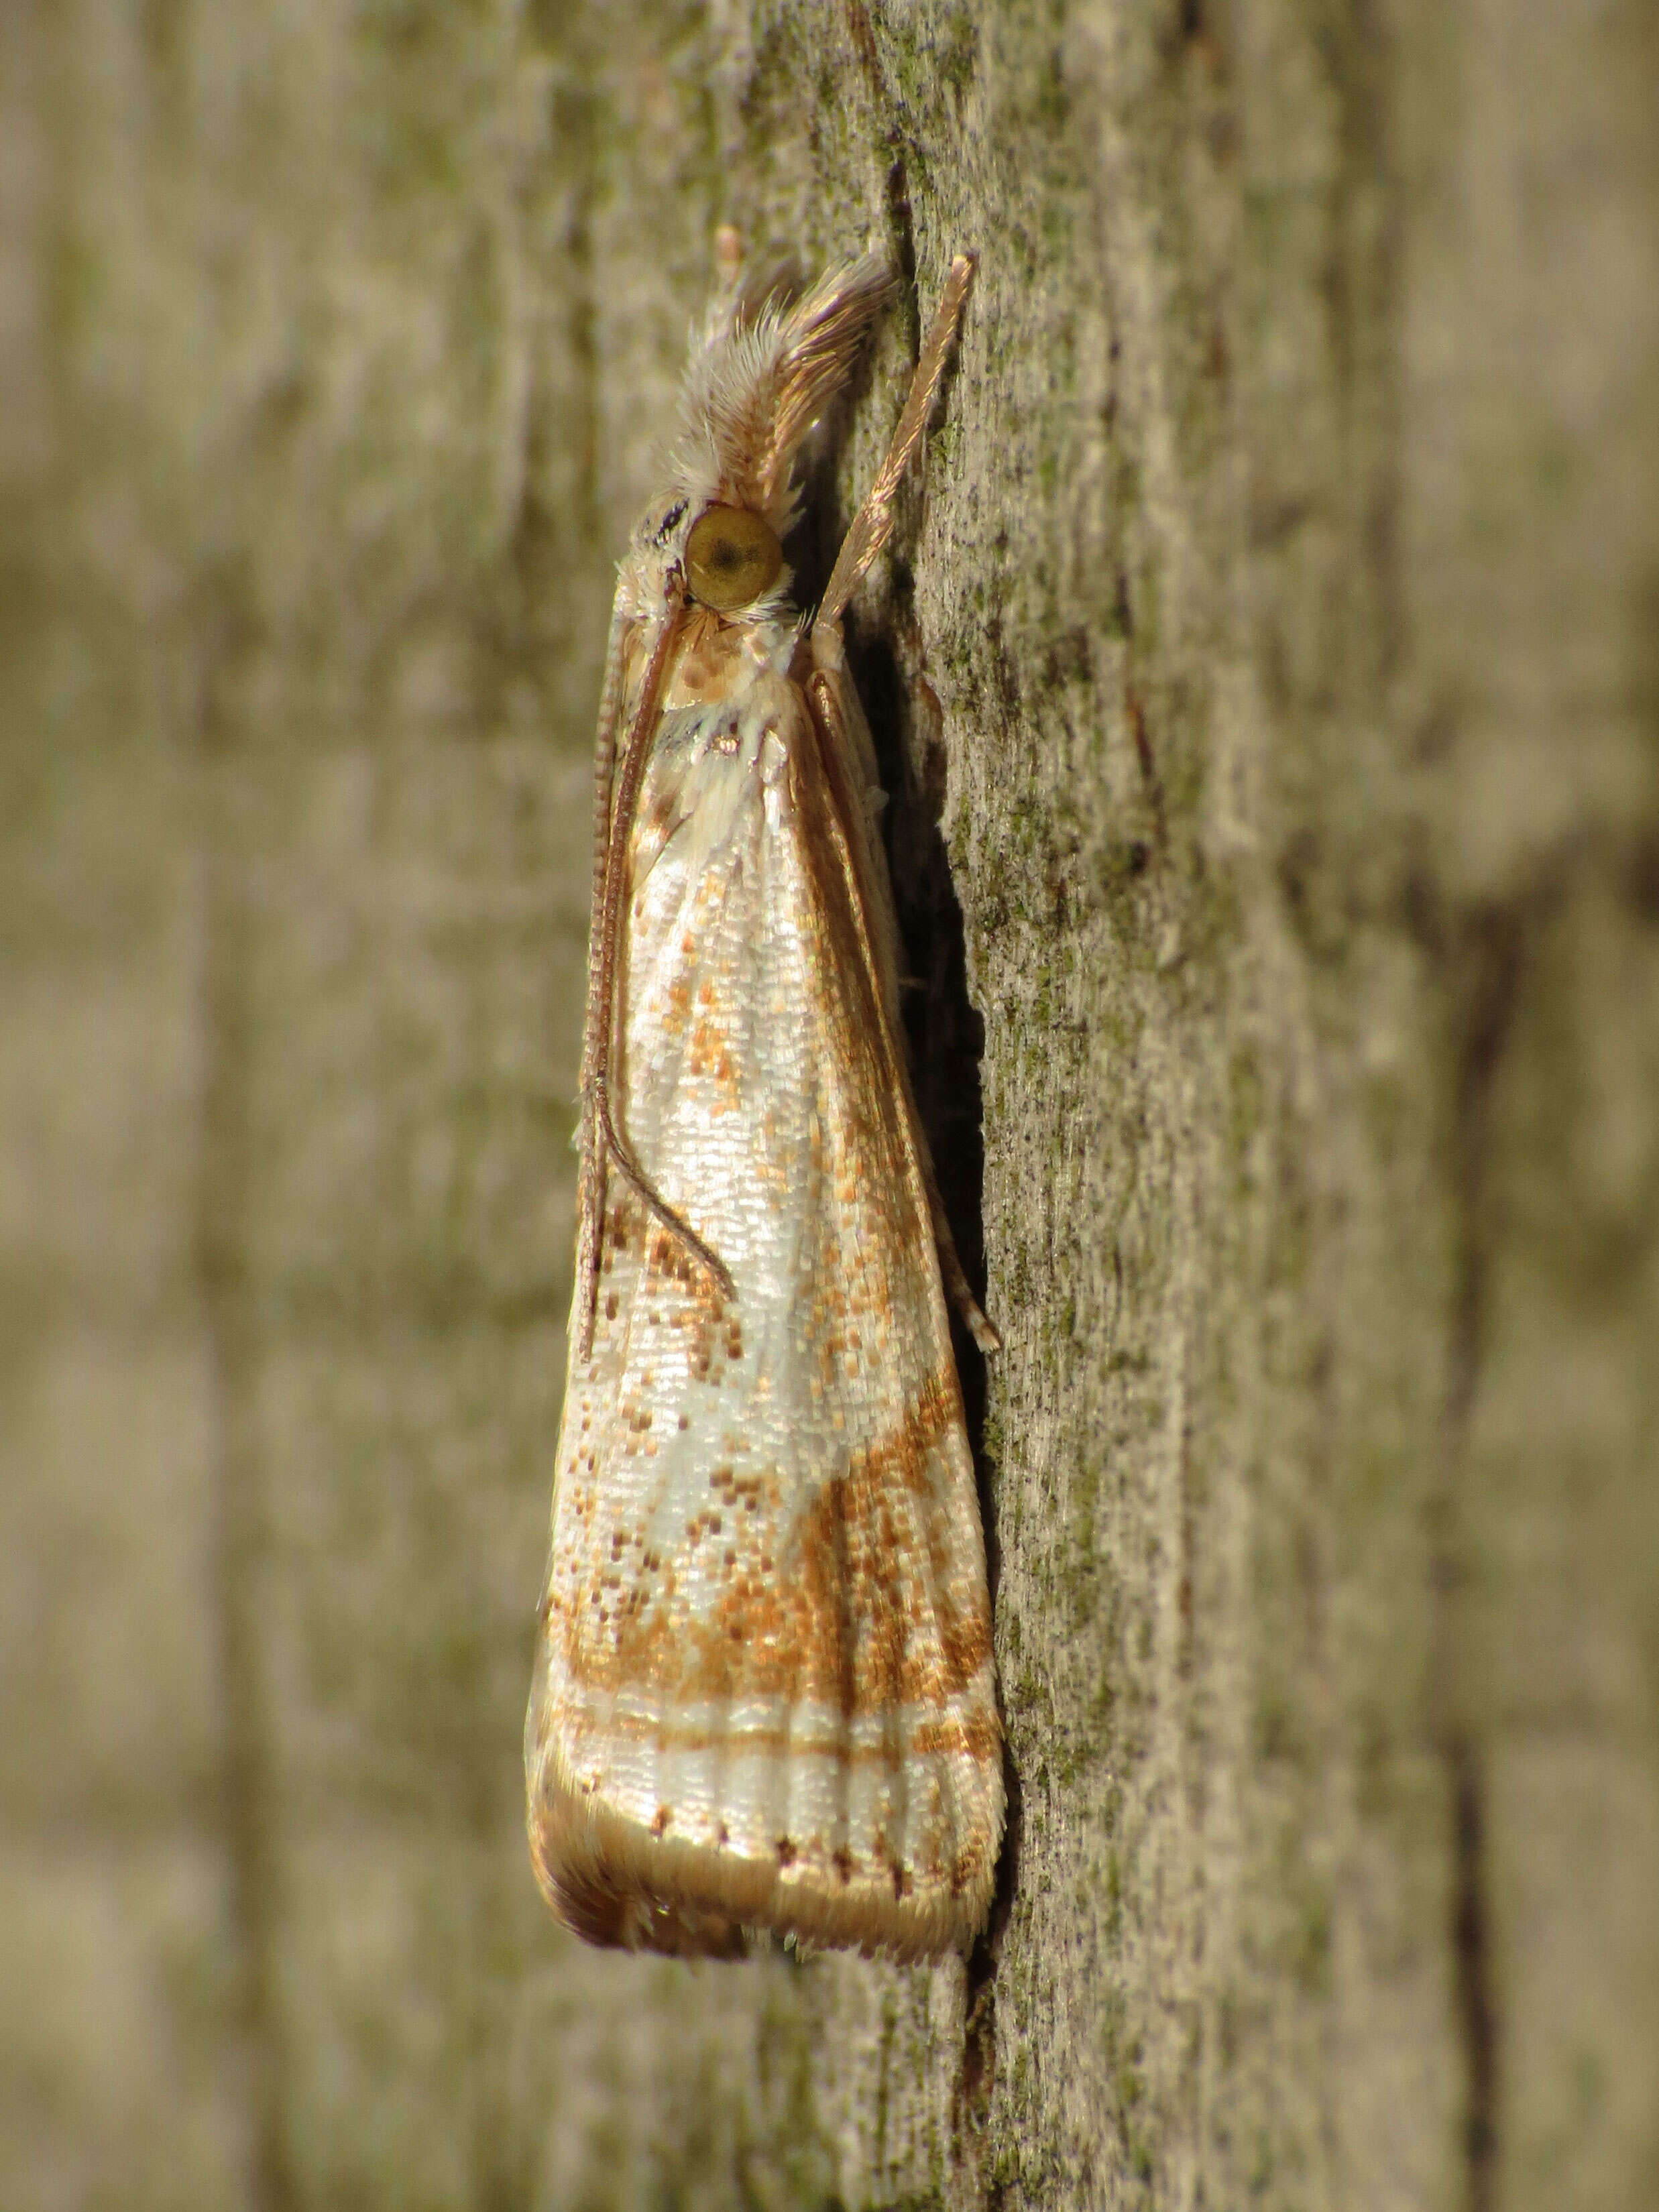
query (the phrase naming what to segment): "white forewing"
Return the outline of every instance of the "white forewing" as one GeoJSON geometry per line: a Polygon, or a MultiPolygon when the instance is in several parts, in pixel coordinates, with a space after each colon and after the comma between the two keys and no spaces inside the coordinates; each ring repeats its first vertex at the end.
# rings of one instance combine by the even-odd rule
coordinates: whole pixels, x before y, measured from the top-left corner
{"type": "Polygon", "coordinates": [[[769,1918],[781,1895],[800,1931],[903,1950],[937,1949],[981,1918],[1000,1828],[1001,1782],[978,1510],[915,1137],[892,1066],[893,1041],[860,945],[859,885],[814,723],[795,684],[757,655],[717,702],[665,707],[636,812],[613,1090],[626,1139],[654,1190],[725,1262],[737,1294],[725,1301],[620,1185],[607,1203],[592,1358],[571,1368],[557,1470],[551,1565],[531,1723],[532,1769],[544,1814],[544,1872],[574,1918],[602,1922],[617,1896],[769,1918]]]}

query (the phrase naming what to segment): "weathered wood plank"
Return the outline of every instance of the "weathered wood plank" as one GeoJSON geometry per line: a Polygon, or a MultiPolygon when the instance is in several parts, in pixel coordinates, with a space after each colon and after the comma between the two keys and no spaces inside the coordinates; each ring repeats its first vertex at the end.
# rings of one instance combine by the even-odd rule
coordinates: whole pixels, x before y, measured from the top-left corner
{"type": "Polygon", "coordinates": [[[4,554],[0,1194],[4,1255],[0,1983],[27,1993],[1,2032],[0,2194],[8,2204],[483,2205],[1645,2207],[1659,2192],[1659,41],[1639,5],[1309,6],[1304,0],[613,6],[79,3],[11,12],[0,88],[0,533],[4,554]],[[983,257],[939,431],[851,641],[884,750],[925,1111],[1006,1352],[969,1387],[981,1425],[1017,1820],[993,1932],[964,1972],[777,1958],[702,1973],[586,1955],[547,1922],[524,1862],[517,1749],[569,1285],[570,1126],[586,921],[586,769],[611,563],[644,487],[719,220],[810,267],[875,238],[906,283],[821,487],[827,546],[875,464],[948,255],[983,257]]]}

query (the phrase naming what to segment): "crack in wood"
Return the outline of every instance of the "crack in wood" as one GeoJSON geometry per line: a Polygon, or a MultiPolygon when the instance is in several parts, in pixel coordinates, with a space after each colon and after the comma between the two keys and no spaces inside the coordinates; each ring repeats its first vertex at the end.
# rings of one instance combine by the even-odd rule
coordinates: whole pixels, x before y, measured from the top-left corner
{"type": "Polygon", "coordinates": [[[252,1025],[248,901],[225,787],[233,715],[223,697],[230,665],[250,645],[248,616],[235,608],[234,587],[215,586],[198,730],[206,817],[200,1019],[204,1066],[193,1244],[211,1391],[211,1475],[214,1595],[222,1710],[220,1806],[234,1960],[233,2010],[240,2054],[247,2132],[247,2191],[253,2212],[291,2212],[300,2201],[289,2144],[289,2075],[276,1989],[279,1940],[270,1731],[258,1642],[258,1568],[264,1541],[263,1480],[257,1413],[258,1350],[246,1238],[253,1170],[251,1152],[252,1025]]]}
{"type": "Polygon", "coordinates": [[[1462,2189],[1467,2212],[1490,2212],[1495,2200],[1499,2135],[1499,2058],[1502,2025],[1493,1973],[1487,1853],[1486,1778],[1482,1749],[1464,1704],[1462,1602],[1467,1575],[1461,1496],[1469,1423],[1486,1347],[1494,1201],[1488,1170],[1492,1145],[1493,1091],[1509,1040],[1526,949],[1527,913],[1519,902],[1482,908],[1451,933],[1448,950],[1458,1018],[1452,1097],[1450,1183],[1456,1224],[1444,1449],[1435,1546],[1441,1713],[1439,1733],[1451,1818],[1451,1946],[1456,2025],[1463,2066],[1462,2189]]]}

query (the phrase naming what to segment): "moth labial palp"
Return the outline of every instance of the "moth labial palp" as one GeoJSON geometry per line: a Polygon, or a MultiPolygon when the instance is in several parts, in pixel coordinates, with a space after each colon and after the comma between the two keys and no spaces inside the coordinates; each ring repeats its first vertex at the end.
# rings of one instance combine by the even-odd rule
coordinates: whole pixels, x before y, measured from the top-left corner
{"type": "Polygon", "coordinates": [[[952,262],[888,454],[848,534],[811,627],[795,614],[782,547],[799,510],[795,462],[805,435],[842,390],[892,283],[884,261],[866,254],[796,297],[746,293],[725,240],[730,281],[687,368],[678,442],[620,567],[596,743],[592,924],[582,1065],[577,1286],[526,1752],[532,1861],[556,1913],[592,1942],[694,1955],[739,1956],[756,1929],[908,1959],[965,1948],[985,1918],[1002,1830],[1003,1787],[984,1551],[945,1297],[988,1351],[997,1340],[967,1288],[945,1220],[901,1043],[894,902],[873,822],[878,799],[873,748],[842,647],[845,606],[890,532],[897,487],[921,447],[975,273],[970,254],[952,262]]]}

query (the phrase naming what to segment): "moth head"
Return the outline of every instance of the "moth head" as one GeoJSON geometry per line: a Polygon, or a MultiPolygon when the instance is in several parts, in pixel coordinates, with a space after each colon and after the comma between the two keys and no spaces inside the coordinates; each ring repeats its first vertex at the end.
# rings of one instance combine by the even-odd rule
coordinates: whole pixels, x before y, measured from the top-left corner
{"type": "Polygon", "coordinates": [[[656,496],[638,520],[630,536],[628,552],[619,568],[619,588],[626,611],[636,618],[656,614],[672,572],[684,569],[685,542],[690,523],[696,518],[702,503],[694,489],[678,480],[678,474],[669,487],[656,496]]]}

